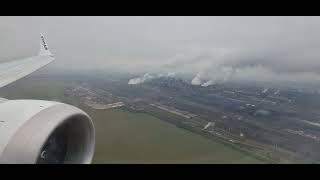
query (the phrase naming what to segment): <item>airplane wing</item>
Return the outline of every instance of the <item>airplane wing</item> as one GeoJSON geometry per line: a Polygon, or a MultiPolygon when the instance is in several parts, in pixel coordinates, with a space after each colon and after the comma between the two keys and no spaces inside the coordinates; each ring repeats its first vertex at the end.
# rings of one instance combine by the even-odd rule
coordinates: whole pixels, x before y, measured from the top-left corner
{"type": "Polygon", "coordinates": [[[38,55],[36,56],[31,57],[19,60],[2,63],[0,65],[0,88],[9,84],[28,75],[40,68],[48,64],[54,60],[54,56],[49,50],[48,46],[45,41],[44,37],[41,33],[40,36],[40,50],[38,55]]]}
{"type": "MultiPolygon", "coordinates": [[[[4,98],[0,98],[0,164],[35,164],[86,164],[91,163],[94,154],[95,144],[95,132],[94,125],[89,115],[77,107],[59,102],[53,101],[26,99],[21,99],[9,100],[4,98]]],[[[48,64],[54,60],[54,55],[51,54],[42,34],[40,37],[40,50],[37,56],[10,62],[0,64],[0,87],[4,86],[26,76],[27,75],[48,64]]]]}

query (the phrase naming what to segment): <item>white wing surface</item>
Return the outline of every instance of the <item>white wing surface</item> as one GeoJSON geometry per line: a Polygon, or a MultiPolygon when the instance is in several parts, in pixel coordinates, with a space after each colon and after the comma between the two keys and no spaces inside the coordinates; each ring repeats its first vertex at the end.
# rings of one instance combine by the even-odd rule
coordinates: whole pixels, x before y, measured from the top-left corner
{"type": "Polygon", "coordinates": [[[45,41],[44,37],[41,33],[40,38],[40,50],[38,55],[36,56],[23,59],[14,61],[12,61],[0,64],[0,87],[6,86],[7,85],[30,74],[40,68],[48,64],[54,60],[54,55],[49,51],[48,46],[45,41]]]}

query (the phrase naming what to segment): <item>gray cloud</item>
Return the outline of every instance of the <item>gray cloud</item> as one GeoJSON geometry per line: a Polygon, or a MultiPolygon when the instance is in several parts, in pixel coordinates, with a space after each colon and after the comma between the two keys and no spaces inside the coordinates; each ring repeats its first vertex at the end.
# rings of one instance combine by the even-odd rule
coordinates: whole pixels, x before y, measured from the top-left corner
{"type": "Polygon", "coordinates": [[[0,60],[6,60],[36,54],[38,49],[38,35],[41,30],[47,38],[50,47],[56,54],[57,60],[49,67],[59,69],[110,69],[129,72],[138,72],[145,73],[146,69],[150,72],[174,72],[189,73],[195,75],[201,72],[201,77],[214,80],[223,78],[227,75],[234,79],[271,80],[318,81],[320,70],[320,17],[315,17],[0,17],[0,60]]]}

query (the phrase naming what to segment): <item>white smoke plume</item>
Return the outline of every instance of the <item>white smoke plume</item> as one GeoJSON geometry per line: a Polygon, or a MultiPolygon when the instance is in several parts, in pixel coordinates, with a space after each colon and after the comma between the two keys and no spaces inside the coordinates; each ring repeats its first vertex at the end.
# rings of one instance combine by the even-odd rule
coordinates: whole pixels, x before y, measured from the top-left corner
{"type": "Polygon", "coordinates": [[[203,87],[207,87],[214,84],[213,80],[210,80],[206,82],[201,85],[203,87]]]}
{"type": "Polygon", "coordinates": [[[174,72],[170,72],[166,74],[164,74],[160,73],[156,75],[152,75],[148,73],[145,74],[141,77],[134,78],[129,80],[128,84],[130,85],[139,84],[143,83],[150,80],[162,77],[173,77],[171,78],[175,77],[175,73],[174,72]]]}
{"type": "Polygon", "coordinates": [[[266,88],[261,92],[263,93],[267,93],[269,89],[270,88],[266,88]]]}
{"type": "Polygon", "coordinates": [[[154,76],[153,76],[148,73],[145,74],[141,77],[130,79],[128,83],[130,85],[139,84],[143,83],[148,80],[150,80],[154,78],[154,76]]]}
{"type": "MultiPolygon", "coordinates": [[[[241,49],[231,49],[228,51],[222,50],[223,53],[219,53],[219,51],[215,49],[208,49],[191,55],[187,54],[181,60],[179,59],[173,62],[171,66],[167,65],[168,70],[173,70],[180,73],[194,74],[201,71],[201,79],[211,79],[214,77],[216,83],[224,83],[232,81],[254,81],[263,82],[280,83],[282,84],[286,82],[297,83],[312,83],[320,81],[320,68],[312,65],[316,64],[314,58],[307,59],[311,62],[306,62],[299,60],[306,58],[294,52],[286,57],[282,57],[288,53],[282,53],[276,49],[268,48],[267,50],[255,49],[248,50],[248,49],[243,48],[241,49]]],[[[199,80],[196,77],[196,82],[199,80]]],[[[298,53],[301,52],[297,50],[298,53]]]]}
{"type": "Polygon", "coordinates": [[[175,77],[175,73],[173,72],[169,72],[168,74],[167,72],[167,77],[173,77],[171,78],[175,77]]]}
{"type": "Polygon", "coordinates": [[[170,72],[166,74],[164,74],[160,73],[156,76],[160,78],[161,77],[171,77],[171,78],[175,77],[175,73],[174,72],[170,72]]]}
{"type": "Polygon", "coordinates": [[[200,85],[201,84],[200,73],[199,73],[192,79],[191,84],[194,85],[200,85]]]}

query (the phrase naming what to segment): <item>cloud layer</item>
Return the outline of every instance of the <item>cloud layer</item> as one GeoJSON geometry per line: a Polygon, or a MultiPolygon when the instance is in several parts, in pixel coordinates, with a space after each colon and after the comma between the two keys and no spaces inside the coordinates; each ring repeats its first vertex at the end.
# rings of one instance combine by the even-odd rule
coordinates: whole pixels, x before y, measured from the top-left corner
{"type": "Polygon", "coordinates": [[[77,69],[81,70],[92,69],[112,70],[136,73],[164,73],[168,72],[187,73],[196,76],[199,72],[204,80],[222,81],[247,79],[251,80],[316,82],[320,80],[319,76],[320,72],[320,17],[315,17],[0,17],[0,59],[6,60],[36,54],[39,42],[38,37],[40,31],[46,35],[49,46],[56,55],[58,60],[49,67],[64,69],[77,69]]]}

